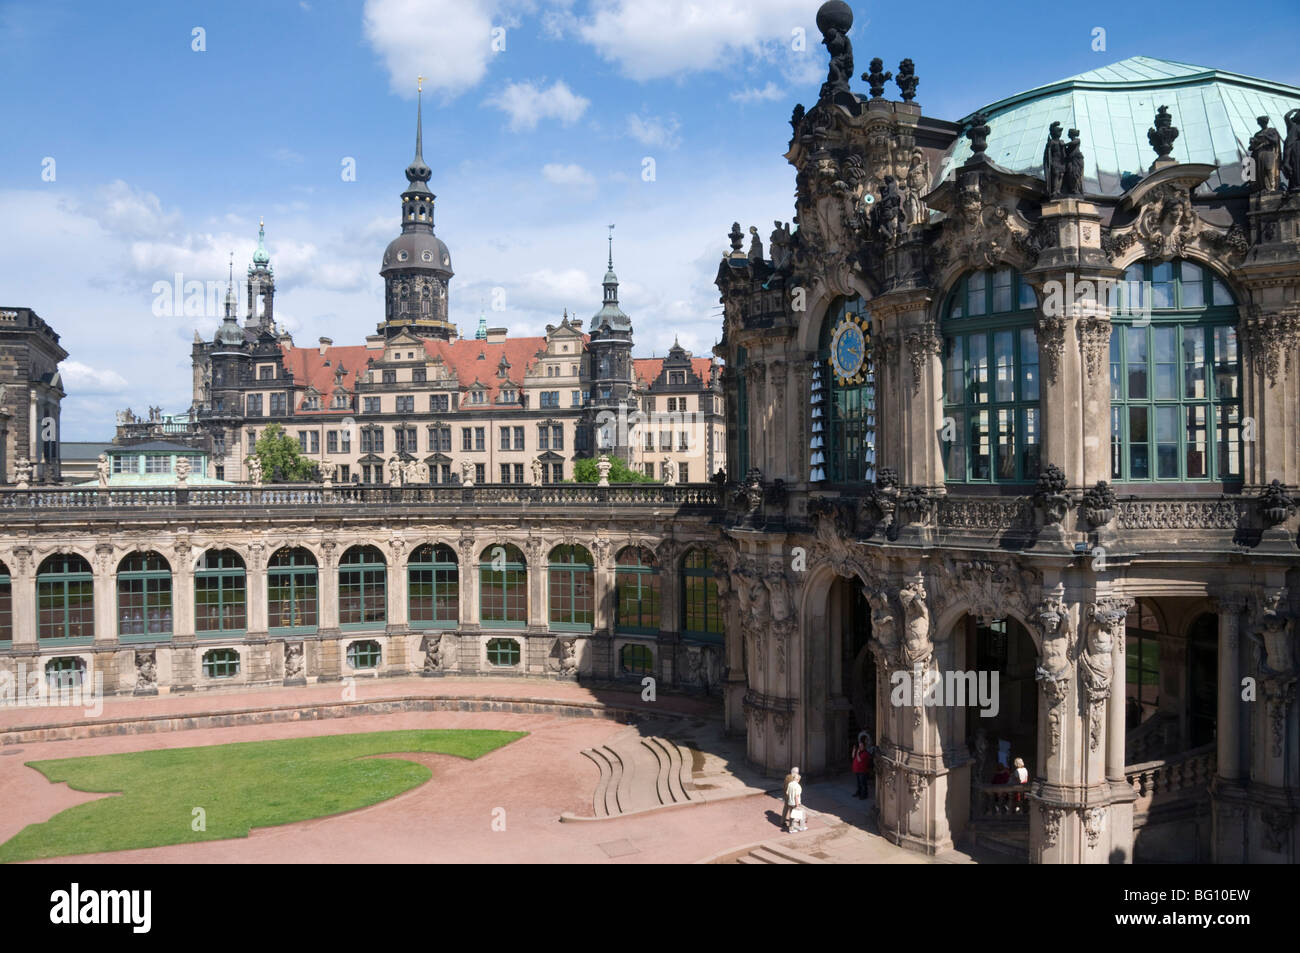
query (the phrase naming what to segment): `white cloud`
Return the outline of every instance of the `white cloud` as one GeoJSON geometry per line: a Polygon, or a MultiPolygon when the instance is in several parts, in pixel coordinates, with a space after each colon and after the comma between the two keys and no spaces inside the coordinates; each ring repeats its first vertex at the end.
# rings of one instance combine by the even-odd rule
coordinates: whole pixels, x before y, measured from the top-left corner
{"type": "Polygon", "coordinates": [[[589,188],[595,186],[595,179],[588,171],[576,164],[545,164],[542,170],[543,177],[549,182],[556,185],[589,188]]]}
{"type": "Polygon", "coordinates": [[[303,162],[304,158],[301,154],[286,147],[280,147],[273,151],[271,155],[274,160],[288,164],[298,164],[303,162]]]}
{"type": "Polygon", "coordinates": [[[509,83],[497,97],[488,102],[509,115],[511,130],[534,129],[541,119],[556,119],[566,126],[578,120],[590,104],[590,100],[576,94],[561,80],[557,80],[548,89],[532,82],[509,83]]]}
{"type": "Polygon", "coordinates": [[[390,76],[390,89],[408,98],[414,92],[416,75],[424,75],[427,89],[441,91],[453,97],[478,84],[482,79],[493,56],[491,30],[501,5],[494,0],[477,0],[473,4],[461,0],[367,0],[363,14],[363,28],[366,39],[383,59],[390,76]]]}
{"type": "Polygon", "coordinates": [[[813,10],[804,0],[634,0],[609,0],[575,27],[578,36],[593,47],[602,58],[617,65],[626,76],[640,81],[728,67],[742,54],[766,57],[792,45],[794,29],[803,28],[804,52],[799,55],[814,54],[821,37],[812,26],[813,10]]]}
{"type": "Polygon", "coordinates": [[[89,201],[82,202],[77,209],[108,231],[132,237],[142,236],[161,237],[170,233],[181,222],[178,212],[164,210],[160,199],[152,193],[139,190],[119,179],[94,190],[89,201]]]}
{"type": "Polygon", "coordinates": [[[773,82],[768,81],[764,87],[760,89],[749,87],[730,95],[731,100],[745,104],[768,101],[777,101],[785,97],[785,92],[773,82]]]}
{"type": "Polygon", "coordinates": [[[675,149],[681,144],[681,137],[677,134],[681,124],[675,118],[666,118],[655,116],[643,117],[637,114],[632,114],[627,117],[626,129],[629,135],[644,145],[670,149],[675,149]]]}
{"type": "Polygon", "coordinates": [[[66,360],[59,365],[59,371],[66,391],[70,393],[109,395],[124,393],[128,388],[128,382],[119,374],[111,369],[105,370],[98,369],[74,360],[66,360]]]}

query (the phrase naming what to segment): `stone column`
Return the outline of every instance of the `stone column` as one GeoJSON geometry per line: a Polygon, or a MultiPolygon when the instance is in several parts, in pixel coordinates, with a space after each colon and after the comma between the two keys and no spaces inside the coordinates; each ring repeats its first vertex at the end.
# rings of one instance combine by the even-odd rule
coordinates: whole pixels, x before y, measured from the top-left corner
{"type": "Polygon", "coordinates": [[[1243,777],[1241,754],[1241,672],[1239,639],[1240,613],[1245,607],[1245,596],[1239,593],[1226,593],[1215,598],[1215,608],[1218,615],[1218,664],[1219,668],[1217,720],[1217,777],[1227,780],[1237,780],[1243,777]]]}
{"type": "Polygon", "coordinates": [[[249,546],[249,558],[246,565],[247,631],[249,639],[265,639],[267,635],[267,577],[265,561],[265,546],[258,541],[249,546]]]}
{"type": "Polygon", "coordinates": [[[96,543],[92,564],[94,577],[93,587],[94,609],[94,640],[96,645],[113,645],[117,643],[118,637],[116,622],[116,578],[114,560],[114,548],[110,543],[96,543]]]}
{"type": "Polygon", "coordinates": [[[389,550],[386,556],[386,591],[387,595],[386,614],[387,623],[386,630],[389,634],[406,631],[408,627],[407,575],[406,568],[406,549],[404,540],[390,537],[389,550]]]}
{"type": "Polygon", "coordinates": [[[529,537],[525,549],[525,557],[527,569],[527,587],[528,593],[527,626],[530,631],[541,633],[548,629],[549,608],[547,599],[548,585],[548,561],[549,547],[546,540],[539,537],[529,537]]]}
{"type": "Polygon", "coordinates": [[[338,635],[339,629],[338,576],[338,546],[331,540],[325,540],[321,545],[321,557],[317,569],[317,595],[319,614],[318,633],[322,636],[338,635]]]}
{"type": "Polygon", "coordinates": [[[12,627],[12,647],[17,649],[21,646],[35,650],[37,640],[37,622],[35,568],[32,549],[20,545],[13,550],[16,559],[11,567],[12,627]]]}
{"type": "Polygon", "coordinates": [[[895,372],[880,379],[890,381],[895,385],[880,396],[879,402],[898,408],[898,414],[885,417],[877,412],[878,430],[888,434],[888,458],[878,455],[878,466],[894,466],[903,485],[938,486],[944,484],[945,476],[940,443],[936,436],[943,431],[942,408],[942,336],[940,327],[930,316],[930,295],[923,291],[899,291],[873,300],[872,309],[887,339],[896,333],[900,346],[895,355],[889,354],[895,372]]]}

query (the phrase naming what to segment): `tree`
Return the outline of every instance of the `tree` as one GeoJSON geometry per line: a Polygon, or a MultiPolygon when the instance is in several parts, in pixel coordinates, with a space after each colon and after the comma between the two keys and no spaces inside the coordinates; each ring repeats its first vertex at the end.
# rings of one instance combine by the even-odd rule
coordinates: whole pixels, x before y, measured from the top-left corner
{"type": "Polygon", "coordinates": [[[262,466],[262,483],[275,482],[278,468],[280,479],[287,482],[299,482],[308,480],[312,477],[315,466],[314,462],[302,456],[297,442],[287,435],[279,424],[270,424],[257,440],[254,451],[262,466]]]}
{"type": "MultiPolygon", "coordinates": [[[[609,474],[609,483],[649,483],[658,482],[654,478],[630,469],[620,457],[611,457],[610,461],[612,465],[609,474]]],[[[575,460],[574,473],[574,482],[589,483],[595,483],[599,481],[598,461],[595,457],[575,460]]]]}

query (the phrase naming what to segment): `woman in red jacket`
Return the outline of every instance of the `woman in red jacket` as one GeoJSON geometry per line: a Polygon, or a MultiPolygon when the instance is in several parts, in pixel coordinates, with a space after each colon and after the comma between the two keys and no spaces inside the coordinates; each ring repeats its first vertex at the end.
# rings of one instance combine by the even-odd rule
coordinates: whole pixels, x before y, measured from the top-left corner
{"type": "Polygon", "coordinates": [[[867,738],[861,737],[853,749],[852,762],[852,770],[855,776],[857,784],[857,790],[854,796],[865,799],[869,798],[868,779],[868,773],[870,769],[871,757],[867,738]]]}

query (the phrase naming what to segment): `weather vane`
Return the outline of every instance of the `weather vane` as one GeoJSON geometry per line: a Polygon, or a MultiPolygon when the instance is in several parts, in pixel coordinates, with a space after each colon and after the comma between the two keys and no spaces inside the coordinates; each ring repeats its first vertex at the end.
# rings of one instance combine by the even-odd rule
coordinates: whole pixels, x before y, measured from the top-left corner
{"type": "Polygon", "coordinates": [[[422,82],[424,77],[421,75],[417,75],[417,92],[422,92],[422,82]]]}

